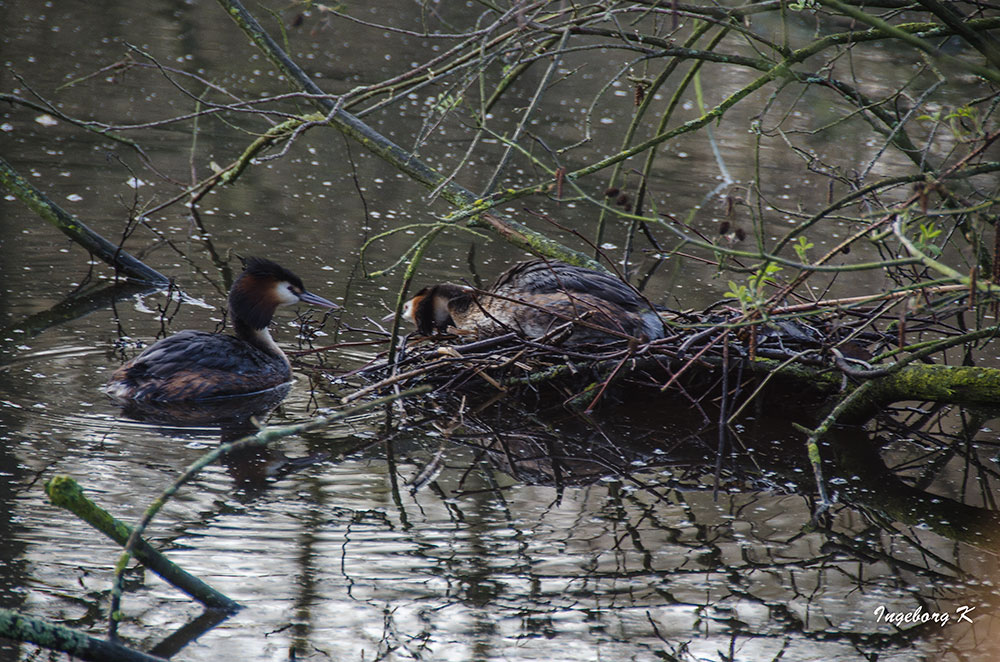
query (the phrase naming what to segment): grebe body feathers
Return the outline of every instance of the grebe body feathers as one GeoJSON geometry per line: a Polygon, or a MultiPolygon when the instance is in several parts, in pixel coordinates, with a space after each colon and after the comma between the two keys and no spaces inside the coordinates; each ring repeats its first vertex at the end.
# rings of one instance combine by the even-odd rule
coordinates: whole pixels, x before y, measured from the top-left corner
{"type": "Polygon", "coordinates": [[[572,322],[572,331],[565,343],[573,345],[603,343],[616,339],[642,337],[653,339],[664,336],[662,319],[632,287],[611,275],[553,260],[533,260],[516,264],[498,277],[488,291],[481,292],[470,287],[446,283],[424,288],[404,305],[403,318],[416,325],[419,331],[426,335],[453,327],[481,338],[514,331],[528,338],[541,338],[567,322],[572,322]]]}

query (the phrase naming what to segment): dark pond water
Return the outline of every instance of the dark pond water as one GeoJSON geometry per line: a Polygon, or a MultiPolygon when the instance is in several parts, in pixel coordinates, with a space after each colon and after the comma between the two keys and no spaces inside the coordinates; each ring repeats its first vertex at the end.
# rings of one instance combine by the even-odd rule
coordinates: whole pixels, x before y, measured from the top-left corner
{"type": "MultiPolygon", "coordinates": [[[[996,419],[944,416],[942,428],[916,439],[885,429],[878,439],[894,441],[881,456],[870,452],[876,435],[859,431],[835,439],[846,470],[831,486],[846,497],[828,520],[814,526],[813,476],[780,401],[727,432],[738,451],[716,472],[718,433],[679,399],[619,403],[583,421],[563,412],[543,416],[522,402],[469,421],[463,433],[445,434],[455,403],[437,403],[438,426],[407,424],[389,434],[381,412],[287,439],[264,456],[234,457],[209,468],[167,504],[148,535],[173,560],[244,606],[221,623],[207,622],[196,604],[151,574],[129,573],[121,634],[127,644],[181,660],[657,660],[833,660],[996,659],[996,547],[948,534],[950,515],[995,544],[983,512],[996,477],[996,419]],[[968,435],[969,455],[942,458],[934,476],[917,476],[920,491],[899,480],[949,434],[968,435]],[[885,617],[915,612],[940,620],[897,627],[885,617]],[[438,470],[432,482],[415,481],[430,466],[438,470]]],[[[393,305],[402,273],[369,281],[363,274],[393,263],[424,230],[415,227],[373,244],[362,267],[360,248],[376,234],[447,213],[448,206],[330,128],[306,134],[283,158],[252,166],[235,186],[218,188],[199,204],[197,219],[176,204],[137,227],[125,246],[177,282],[184,294],[107,291],[114,276],[8,195],[0,209],[0,604],[103,636],[117,547],[47,500],[42,486],[52,475],[68,474],[114,516],[131,523],[186,466],[236,432],[207,424],[188,427],[131,420],[99,391],[112,369],[166,329],[215,328],[239,255],[266,255],[299,272],[309,289],[345,305],[312,339],[312,345],[378,339],[361,331],[393,305]]],[[[196,111],[197,100],[180,93],[155,68],[104,68],[147,51],[165,66],[198,74],[184,84],[199,95],[208,81],[243,96],[283,93],[287,89],[215,3],[43,3],[0,0],[0,92],[49,98],[66,115],[121,124],[152,122],[196,111]]],[[[217,163],[231,162],[265,125],[211,120],[132,130],[156,166],[147,169],[133,151],[34,108],[0,105],[0,155],[56,201],[116,242],[132,212],[162,204],[217,163]]],[[[291,51],[325,89],[338,92],[400,74],[448,44],[351,23],[316,12],[285,15],[291,51]]],[[[652,194],[660,207],[710,233],[725,214],[717,162],[702,138],[670,142],[652,194]]],[[[447,172],[470,145],[456,120],[428,127],[423,112],[442,89],[430,88],[365,120],[407,148],[424,132],[419,155],[447,172]]],[[[433,243],[420,270],[419,282],[493,276],[524,255],[503,243],[454,232],[433,243]]],[[[537,131],[567,141],[576,139],[588,101],[629,62],[621,54],[607,54],[542,103],[537,131]]],[[[377,352],[364,344],[303,358],[290,394],[267,418],[272,425],[296,422],[339,405],[314,368],[318,363],[344,370],[363,364],[377,352]]],[[[645,290],[655,300],[697,310],[721,298],[728,285],[712,265],[674,259],[658,266],[645,290]]],[[[764,184],[774,205],[814,209],[828,198],[825,180],[803,178],[799,157],[776,139],[762,145],[764,184]]],[[[748,130],[764,95],[727,115],[714,134],[734,181],[754,179],[754,137],[748,130]]],[[[565,157],[575,166],[615,151],[633,106],[630,86],[618,83],[604,92],[613,102],[592,119],[593,142],[565,157]]],[[[849,169],[863,169],[881,150],[857,123],[805,138],[821,157],[849,169]]],[[[419,32],[422,11],[441,10],[457,25],[469,25],[481,7],[379,3],[361,15],[419,32]]],[[[551,214],[585,236],[593,236],[594,208],[533,198],[509,210],[546,231],[524,208],[551,214]]],[[[496,131],[511,131],[544,72],[535,70],[496,111],[496,131]]],[[[494,140],[458,173],[461,184],[480,191],[491,176],[501,147],[494,140]]],[[[910,65],[878,52],[854,65],[876,91],[881,77],[910,65]]],[[[747,80],[705,72],[706,104],[716,103],[747,80]]],[[[47,659],[35,646],[0,640],[0,660],[47,659]]],[[[878,290],[869,273],[838,277],[833,293],[878,290]]],[[[299,323],[281,312],[274,333],[285,347],[296,348],[299,323]]],[[[820,250],[837,242],[847,229],[830,225],[810,237],[820,250]]],[[[616,225],[603,237],[609,252],[622,251],[626,232],[616,225]]],[[[678,112],[681,120],[698,115],[693,93],[678,112]]],[[[774,212],[769,230],[778,237],[789,223],[774,212]]],[[[875,167],[891,174],[895,157],[886,153],[875,167]]],[[[532,176],[523,163],[503,186],[532,176]]],[[[567,72],[585,64],[582,52],[564,63],[567,72]]],[[[641,274],[655,265],[648,254],[635,260],[641,274]]],[[[606,179],[581,183],[599,197],[606,179]]],[[[821,121],[828,99],[809,104],[821,121]]]]}

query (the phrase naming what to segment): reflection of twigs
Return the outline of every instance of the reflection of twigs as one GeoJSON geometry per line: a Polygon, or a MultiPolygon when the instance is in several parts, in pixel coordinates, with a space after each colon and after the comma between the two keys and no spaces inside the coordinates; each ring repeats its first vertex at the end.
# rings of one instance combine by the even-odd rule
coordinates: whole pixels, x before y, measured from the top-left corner
{"type": "Polygon", "coordinates": [[[193,463],[165,490],[150,505],[134,529],[116,566],[116,574],[109,613],[109,634],[114,636],[120,616],[120,607],[124,571],[136,543],[140,540],[151,521],[168,500],[185,484],[190,481],[203,469],[227,454],[250,448],[263,446],[283,438],[323,427],[357,414],[393,401],[426,392],[429,387],[417,387],[401,393],[382,397],[326,416],[317,417],[303,423],[284,426],[265,427],[253,435],[236,441],[222,444],[193,463]]]}
{"type": "MultiPolygon", "coordinates": [[[[45,485],[46,493],[54,504],[70,511],[99,531],[123,547],[128,543],[132,534],[132,528],[116,519],[105,510],[85,496],[80,485],[69,476],[58,475],[51,478],[45,485]]],[[[199,579],[191,575],[165,557],[141,538],[137,537],[133,544],[133,554],[140,563],[172,585],[208,607],[233,612],[240,607],[237,603],[199,579]]]]}
{"type": "Polygon", "coordinates": [[[980,368],[924,365],[910,371],[913,375],[902,384],[895,384],[891,379],[909,365],[953,346],[1000,335],[1000,327],[992,327],[937,342],[888,366],[879,378],[864,382],[839,401],[819,425],[810,431],[806,443],[822,499],[821,509],[830,506],[823,481],[818,442],[836,423],[844,419],[856,422],[864,419],[872,409],[883,407],[899,398],[914,400],[937,400],[953,403],[963,393],[971,395],[970,391],[979,388],[977,401],[986,406],[995,406],[1000,399],[1000,378],[995,371],[980,368]]]}
{"type": "Polygon", "coordinates": [[[915,101],[913,105],[903,118],[900,119],[894,127],[892,127],[891,132],[882,146],[869,162],[859,175],[857,180],[862,181],[867,178],[868,173],[874,168],[877,162],[884,152],[894,140],[897,134],[901,131],[912,116],[923,108],[924,101],[930,97],[939,87],[945,83],[945,79],[940,79],[921,94],[920,98],[915,101]]]}
{"type": "MultiPolygon", "coordinates": [[[[163,289],[158,285],[148,285],[130,280],[112,285],[99,284],[85,289],[78,289],[51,307],[19,319],[4,327],[0,327],[0,343],[11,342],[4,339],[16,335],[19,343],[31,338],[56,325],[64,324],[68,321],[78,319],[96,310],[105,310],[120,300],[137,295],[144,296],[163,289]],[[18,334],[12,334],[15,328],[19,330],[18,334]]],[[[15,361],[7,360],[3,365],[8,366],[15,361]]]]}

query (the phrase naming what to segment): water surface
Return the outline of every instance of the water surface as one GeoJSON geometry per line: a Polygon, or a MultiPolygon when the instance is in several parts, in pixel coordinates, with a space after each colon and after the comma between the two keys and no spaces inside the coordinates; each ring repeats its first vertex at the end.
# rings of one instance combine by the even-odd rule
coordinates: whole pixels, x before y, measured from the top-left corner
{"type": "MultiPolygon", "coordinates": [[[[797,433],[772,411],[756,412],[729,434],[737,452],[716,469],[717,430],[678,399],[612,405],[586,420],[521,404],[469,418],[465,429],[446,434],[460,406],[447,399],[432,403],[436,425],[417,425],[418,404],[390,430],[381,410],[283,441],[268,453],[212,465],[165,506],[148,535],[172,560],[239,602],[244,609],[216,624],[189,599],[151,574],[129,571],[121,632],[126,644],[180,659],[596,660],[729,659],[834,660],[993,659],[995,554],[919,516],[932,504],[910,494],[913,512],[886,507],[909,494],[891,477],[861,475],[885,461],[902,467],[922,456],[904,437],[855,431],[838,440],[850,473],[832,487],[850,497],[819,525],[814,522],[814,481],[797,433]],[[948,614],[951,622],[897,628],[877,615],[948,614]],[[898,455],[865,453],[885,440],[897,442],[898,455]],[[430,483],[416,480],[429,466],[438,468],[430,483]],[[960,607],[971,607],[970,623],[957,622],[960,607]]],[[[358,253],[367,239],[390,228],[429,221],[448,207],[333,130],[312,131],[283,158],[250,168],[236,186],[219,188],[199,204],[197,218],[176,204],[135,229],[125,246],[177,282],[183,293],[109,290],[114,276],[13,199],[0,200],[0,513],[0,604],[103,636],[117,547],[47,501],[42,485],[57,473],[76,477],[90,496],[123,521],[132,522],[185,467],[235,432],[212,425],[134,421],[99,391],[111,371],[157,335],[185,328],[215,329],[240,255],[265,255],[297,271],[311,290],[345,306],[306,342],[292,312],[279,313],[274,335],[289,349],[377,337],[359,332],[393,305],[401,273],[369,281],[364,272],[393,263],[415,238],[416,228],[374,244],[362,266],[358,253]]],[[[213,3],[163,5],[150,10],[114,2],[96,11],[84,4],[0,3],[5,90],[28,98],[28,85],[70,115],[119,123],[149,122],[191,111],[197,105],[153,70],[111,69],[62,90],[61,85],[138,54],[128,44],[244,96],[285,91],[270,69],[213,3]]],[[[29,109],[3,107],[0,154],[55,200],[116,241],[131,213],[178,194],[193,165],[200,177],[237,156],[249,140],[237,127],[213,121],[157,127],[136,134],[170,183],[142,165],[134,151],[29,109]]],[[[293,53],[330,92],[389,77],[427,58],[428,40],[321,19],[313,12],[289,34],[293,53]]],[[[717,163],[705,145],[683,139],[668,145],[670,170],[656,172],[657,205],[680,216],[701,205],[693,223],[710,233],[725,211],[721,199],[704,200],[720,178],[717,163]]],[[[339,404],[317,365],[344,371],[371,359],[376,349],[356,345],[302,359],[289,397],[265,418],[274,425],[300,421],[339,404]]],[[[418,280],[490,278],[523,254],[502,243],[455,232],[432,245],[418,280]]],[[[720,299],[727,286],[711,265],[665,263],[647,283],[653,299],[697,309],[720,299]]],[[[581,105],[623,63],[610,57],[587,70],[585,84],[547,98],[542,115],[553,136],[578,132],[581,105]]],[[[788,205],[821,206],[828,191],[802,179],[796,157],[766,146],[769,192],[788,205]]],[[[715,132],[733,176],[744,183],[753,177],[749,106],[735,111],[715,132]]],[[[595,125],[595,143],[567,158],[580,163],[615,150],[632,107],[626,86],[609,90],[623,105],[595,125]]],[[[420,97],[365,119],[408,148],[424,128],[420,97]]],[[[845,130],[813,138],[818,154],[851,168],[869,161],[879,149],[845,130]]],[[[989,507],[957,460],[932,485],[940,498],[989,507]]],[[[983,474],[994,479],[996,419],[958,420],[983,450],[971,453],[983,474]]],[[[589,237],[595,224],[592,209],[534,198],[530,204],[589,237]]],[[[447,166],[468,144],[433,130],[419,151],[431,164],[447,166]]],[[[493,172],[488,150],[460,172],[462,184],[479,191],[493,172]]],[[[539,71],[496,113],[498,127],[511,127],[539,71]]],[[[0,659],[29,660],[45,654],[30,645],[2,640],[0,659]]],[[[372,10],[371,20],[414,26],[405,2],[397,12],[372,10]]],[[[712,101],[747,81],[735,76],[705,82],[712,101]]],[[[869,275],[840,277],[837,293],[872,287],[869,275]]],[[[819,247],[832,245],[846,229],[834,227],[812,237],[819,247]]],[[[622,226],[605,236],[611,252],[625,244],[622,226]]],[[[545,231],[547,226],[514,206],[511,211],[545,231]]],[[[457,19],[478,7],[451,8],[457,19]]],[[[774,215],[775,237],[787,222],[774,215]]],[[[680,119],[697,114],[689,100],[680,119]]],[[[892,171],[891,155],[877,166],[892,171]]]]}

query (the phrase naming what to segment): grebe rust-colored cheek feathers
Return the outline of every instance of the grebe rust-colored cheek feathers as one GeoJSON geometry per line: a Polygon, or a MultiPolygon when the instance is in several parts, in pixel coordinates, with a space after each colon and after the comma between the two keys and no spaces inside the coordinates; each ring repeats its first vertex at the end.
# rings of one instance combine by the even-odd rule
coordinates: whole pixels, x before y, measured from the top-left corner
{"type": "Polygon", "coordinates": [[[419,333],[423,335],[430,335],[437,331],[443,331],[451,320],[447,308],[447,301],[440,299],[436,291],[439,286],[423,287],[407,304],[409,308],[409,317],[403,316],[415,325],[419,333]]]}
{"type": "Polygon", "coordinates": [[[241,323],[253,329],[262,329],[267,327],[271,320],[276,309],[282,302],[275,288],[276,283],[269,278],[256,276],[245,270],[233,285],[229,295],[229,308],[233,323],[241,323]]]}
{"type": "MultiPolygon", "coordinates": [[[[403,305],[400,311],[399,319],[404,322],[417,326],[417,321],[415,315],[416,307],[422,295],[418,295],[406,301],[403,305]]],[[[390,312],[381,319],[382,324],[390,324],[396,317],[395,312],[390,312]]]]}
{"type": "Polygon", "coordinates": [[[300,279],[286,270],[276,273],[263,272],[259,269],[252,270],[248,267],[235,282],[229,296],[229,305],[232,316],[254,329],[267,328],[277,307],[296,304],[300,302],[328,309],[339,308],[337,304],[305,290],[300,279]]]}
{"type": "MultiPolygon", "coordinates": [[[[465,286],[446,283],[423,288],[403,305],[399,315],[402,320],[414,325],[421,335],[430,335],[437,331],[445,331],[449,326],[453,326],[452,307],[457,302],[471,300],[475,289],[465,286]]],[[[388,323],[394,318],[391,312],[382,321],[388,323]]],[[[459,307],[465,310],[467,303],[458,303],[459,307]]]]}
{"type": "Polygon", "coordinates": [[[429,335],[436,331],[443,332],[450,326],[454,326],[453,311],[456,307],[464,312],[475,293],[472,287],[445,283],[422,289],[411,301],[414,305],[412,313],[417,328],[423,335],[429,335]]]}
{"type": "Polygon", "coordinates": [[[292,373],[287,358],[269,334],[267,327],[278,307],[300,302],[328,309],[338,307],[334,303],[305,290],[301,280],[292,272],[271,261],[259,258],[248,258],[243,271],[234,282],[229,295],[230,320],[235,336],[188,330],[179,332],[157,342],[114,372],[105,389],[115,399],[160,402],[194,401],[259,393],[287,383],[292,373]]]}

